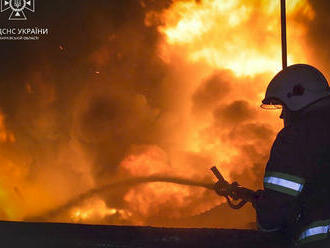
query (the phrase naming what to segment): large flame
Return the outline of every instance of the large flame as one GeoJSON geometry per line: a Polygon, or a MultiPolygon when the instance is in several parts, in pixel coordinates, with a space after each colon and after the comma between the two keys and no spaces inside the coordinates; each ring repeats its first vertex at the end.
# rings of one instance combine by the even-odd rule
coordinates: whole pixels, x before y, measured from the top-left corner
{"type": "MultiPolygon", "coordinates": [[[[25,85],[25,100],[38,99],[29,109],[21,108],[14,116],[23,123],[12,125],[17,132],[6,126],[6,116],[0,113],[0,156],[1,168],[0,185],[1,219],[20,220],[34,216],[45,217],[47,221],[64,221],[86,223],[118,224],[244,227],[254,221],[253,208],[237,213],[240,222],[234,222],[222,212],[213,213],[211,209],[225,202],[208,189],[157,182],[137,185],[122,185],[108,189],[105,185],[128,178],[163,175],[205,182],[215,181],[208,168],[216,164],[227,179],[239,181],[242,185],[256,189],[262,187],[262,175],[270,147],[276,133],[283,125],[278,119],[279,112],[265,112],[259,109],[267,84],[275,73],[281,70],[280,13],[279,1],[259,0],[199,0],[173,1],[168,7],[145,11],[143,18],[144,28],[156,31],[158,39],[156,49],[148,43],[155,34],[147,36],[135,30],[135,22],[128,27],[123,25],[116,34],[108,34],[107,40],[85,56],[81,68],[85,69],[87,63],[93,66],[78,80],[70,75],[76,71],[60,72],[46,68],[51,72],[34,73],[25,85]],[[56,84],[47,73],[60,74],[57,83],[65,89],[61,92],[57,91],[56,84]],[[195,218],[206,218],[209,222],[194,222],[195,218]],[[55,208],[56,216],[44,215],[55,208]],[[66,94],[70,100],[66,103],[61,102],[66,94]],[[71,80],[82,81],[81,85],[75,84],[71,80]],[[207,219],[208,214],[213,214],[211,219],[207,219]],[[108,190],[97,191],[104,187],[108,190]],[[153,68],[162,71],[156,73],[153,68]]],[[[288,5],[288,64],[308,62],[306,39],[306,27],[297,19],[312,20],[316,15],[307,0],[289,0],[288,5]]],[[[70,58],[69,67],[73,67],[68,49],[65,45],[59,44],[59,53],[70,58]]],[[[147,8],[149,1],[140,1],[141,8],[147,8]]]]}
{"type": "MultiPolygon", "coordinates": [[[[163,23],[158,30],[166,35],[166,42],[161,45],[163,56],[169,53],[171,49],[179,49],[180,53],[185,55],[188,60],[193,62],[204,61],[214,68],[223,68],[232,70],[237,76],[246,75],[254,75],[258,73],[269,72],[275,73],[281,69],[281,59],[279,35],[280,31],[280,22],[279,3],[275,1],[241,1],[237,0],[231,1],[220,1],[206,0],[199,3],[192,1],[177,1],[168,9],[159,15],[163,23]]],[[[295,0],[289,2],[287,10],[289,18],[297,12],[304,13],[305,17],[310,19],[314,18],[314,13],[306,0],[295,0]]],[[[290,49],[288,54],[289,64],[295,63],[299,59],[304,59],[304,52],[301,43],[296,43],[290,49]]],[[[295,25],[293,32],[289,32],[289,41],[301,40],[305,33],[304,28],[300,25],[295,25]]],[[[151,17],[156,13],[149,13],[146,23],[150,25],[151,17]]]]}
{"type": "MultiPolygon", "coordinates": [[[[153,172],[163,172],[167,173],[171,170],[185,176],[184,170],[192,174],[202,169],[191,168],[195,165],[188,165],[181,151],[192,154],[203,154],[220,166],[224,175],[230,178],[233,172],[240,174],[259,163],[263,167],[274,133],[269,136],[268,132],[279,130],[281,124],[275,119],[279,113],[258,114],[258,108],[270,77],[281,69],[280,16],[279,3],[266,1],[233,1],[206,0],[202,1],[176,1],[167,9],[161,12],[149,12],[146,16],[145,22],[147,26],[158,25],[158,30],[163,36],[163,40],[159,45],[159,55],[164,62],[174,67],[181,67],[174,72],[181,81],[185,92],[181,97],[180,105],[174,114],[181,115],[181,123],[171,130],[173,146],[168,156],[158,148],[148,150],[140,157],[122,164],[134,175],[144,175],[153,172]],[[234,89],[222,103],[219,98],[214,100],[214,105],[209,105],[210,109],[203,109],[204,113],[195,113],[191,110],[193,103],[190,98],[197,95],[198,90],[202,91],[209,80],[206,76],[213,72],[226,70],[225,74],[219,76],[222,81],[224,77],[234,89]],[[228,124],[226,120],[231,118],[230,114],[236,115],[238,120],[228,124]],[[246,120],[238,115],[252,114],[246,120]],[[226,125],[238,125],[233,129],[226,125]],[[150,158],[156,159],[150,162],[150,158]],[[219,121],[214,123],[218,117],[219,121]]],[[[165,200],[175,203],[176,208],[186,208],[190,202],[186,200],[194,197],[195,192],[189,193],[188,189],[177,190],[175,186],[166,186],[166,192],[158,185],[150,185],[129,192],[125,199],[133,203],[139,213],[149,216],[157,207],[162,205],[165,200]],[[180,201],[173,199],[173,195],[180,197],[180,201]]],[[[307,1],[303,0],[290,1],[287,9],[288,13],[289,29],[288,35],[289,47],[288,60],[289,64],[306,61],[304,38],[306,32],[305,27],[294,21],[294,17],[298,12],[308,19],[314,18],[314,13],[307,1]]],[[[256,188],[255,181],[260,188],[262,178],[257,178],[246,175],[245,183],[252,187],[256,188]]],[[[196,206],[195,210],[202,212],[210,208],[214,204],[214,200],[208,199],[200,206],[196,206]]],[[[203,167],[205,172],[211,164],[205,163],[203,167]]],[[[208,97],[214,97],[215,92],[211,92],[208,97]]],[[[179,212],[172,209],[172,213],[179,212]]]]}

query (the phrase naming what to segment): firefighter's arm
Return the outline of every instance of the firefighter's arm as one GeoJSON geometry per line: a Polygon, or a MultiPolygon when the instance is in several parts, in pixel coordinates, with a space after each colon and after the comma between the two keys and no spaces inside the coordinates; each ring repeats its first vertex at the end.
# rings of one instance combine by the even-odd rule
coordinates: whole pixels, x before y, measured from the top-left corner
{"type": "Polygon", "coordinates": [[[257,216],[257,221],[262,230],[266,230],[270,231],[275,230],[284,229],[295,221],[299,213],[299,209],[298,198],[304,187],[305,182],[304,175],[304,153],[302,152],[304,144],[303,136],[300,131],[299,127],[290,127],[282,130],[277,137],[272,148],[269,161],[268,161],[264,178],[264,190],[259,192],[255,205],[257,216]]]}
{"type": "Polygon", "coordinates": [[[287,228],[290,224],[295,223],[298,217],[299,211],[299,207],[296,199],[290,196],[283,195],[282,193],[278,193],[267,189],[259,192],[259,196],[257,200],[254,205],[256,211],[258,228],[263,231],[275,231],[287,228]]]}

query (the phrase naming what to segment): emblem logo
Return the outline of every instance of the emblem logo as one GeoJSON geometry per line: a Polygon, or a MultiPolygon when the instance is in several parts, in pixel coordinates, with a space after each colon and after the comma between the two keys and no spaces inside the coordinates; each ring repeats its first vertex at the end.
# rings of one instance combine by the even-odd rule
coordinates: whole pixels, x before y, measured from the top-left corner
{"type": "Polygon", "coordinates": [[[12,11],[9,17],[9,20],[25,20],[27,19],[25,15],[24,10],[28,10],[32,12],[36,11],[35,10],[35,0],[1,0],[1,12],[7,11],[9,8],[12,11]]]}

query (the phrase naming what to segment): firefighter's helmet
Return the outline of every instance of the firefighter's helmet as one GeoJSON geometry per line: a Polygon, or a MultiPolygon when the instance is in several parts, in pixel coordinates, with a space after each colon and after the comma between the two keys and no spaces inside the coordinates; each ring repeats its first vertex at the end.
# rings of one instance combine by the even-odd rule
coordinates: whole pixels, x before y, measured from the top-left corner
{"type": "Polygon", "coordinates": [[[272,79],[267,88],[265,98],[262,102],[261,107],[269,109],[270,108],[280,108],[283,104],[291,111],[298,111],[330,95],[330,91],[328,83],[323,74],[317,69],[312,66],[304,64],[296,64],[288,67],[281,71],[272,79]]]}

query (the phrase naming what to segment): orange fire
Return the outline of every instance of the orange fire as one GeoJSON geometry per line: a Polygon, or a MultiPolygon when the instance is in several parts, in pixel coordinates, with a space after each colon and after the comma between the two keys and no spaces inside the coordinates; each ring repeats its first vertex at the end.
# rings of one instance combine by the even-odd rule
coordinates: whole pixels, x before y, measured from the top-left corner
{"type": "Polygon", "coordinates": [[[4,116],[0,113],[0,142],[8,142],[12,143],[15,142],[15,137],[13,133],[7,130],[7,129],[4,122],[5,120],[4,116]]]}
{"type": "MultiPolygon", "coordinates": [[[[27,97],[39,97],[40,106],[35,106],[33,119],[24,124],[26,131],[20,137],[41,137],[30,142],[39,146],[39,150],[29,143],[21,142],[19,147],[0,154],[1,168],[4,176],[0,176],[0,201],[2,205],[1,219],[22,220],[31,216],[41,216],[49,210],[58,209],[58,215],[50,217],[46,221],[62,221],[85,223],[150,225],[170,226],[175,225],[196,225],[184,221],[189,217],[204,216],[217,205],[224,203],[224,199],[207,189],[165,183],[154,183],[113,187],[99,192],[96,188],[129,178],[162,175],[178,177],[204,182],[215,181],[209,169],[216,164],[227,180],[238,180],[242,185],[256,189],[262,187],[262,174],[270,147],[276,133],[283,125],[278,119],[279,112],[266,112],[258,109],[267,85],[273,75],[281,69],[280,24],[280,10],[279,1],[253,0],[199,0],[174,1],[167,9],[146,12],[144,24],[157,30],[160,37],[157,48],[157,58],[167,67],[166,75],[157,82],[166,100],[158,105],[152,102],[147,88],[135,94],[131,93],[131,84],[140,82],[141,78],[130,78],[137,66],[127,61],[121,46],[116,43],[122,33],[128,33],[130,28],[118,34],[109,34],[109,39],[99,49],[86,56],[95,66],[88,75],[97,79],[78,92],[68,109],[72,116],[56,113],[55,101],[62,98],[52,81],[37,72],[25,87],[27,97]],[[95,155],[100,150],[110,157],[118,155],[113,147],[117,144],[121,160],[118,165],[107,164],[95,155]],[[137,133],[140,127],[153,132],[143,145],[139,142],[144,134],[137,133]],[[106,68],[106,63],[120,63],[120,68],[109,73],[106,68]],[[101,81],[111,73],[114,79],[110,83],[101,81]],[[95,121],[94,115],[87,115],[88,111],[97,113],[100,120],[95,121]],[[70,120],[68,125],[61,125],[65,118],[70,120]],[[123,154],[121,148],[130,146],[123,154]],[[129,88],[120,89],[121,84],[129,88]],[[48,149],[43,144],[51,144],[48,149]],[[96,108],[91,107],[94,100],[96,108]],[[35,153],[40,160],[35,160],[35,153]]],[[[311,20],[316,16],[307,0],[290,0],[287,7],[288,23],[288,64],[307,62],[306,28],[295,17],[311,20]]],[[[208,223],[200,224],[207,226],[244,227],[254,220],[252,207],[248,207],[238,226],[229,221],[221,211],[208,223]]],[[[0,145],[6,148],[18,141],[15,134],[6,127],[4,117],[0,112],[0,145]]],[[[134,57],[140,48],[139,39],[133,39],[128,50],[134,57]]],[[[60,54],[70,54],[70,46],[59,45],[60,54]]],[[[144,49],[149,49],[142,34],[138,34],[144,49]]],[[[140,4],[145,8],[147,0],[140,4]]],[[[23,113],[22,120],[27,116],[23,113]]]]}
{"type": "MultiPolygon", "coordinates": [[[[192,1],[175,1],[169,8],[159,12],[150,12],[146,14],[145,23],[148,26],[158,25],[158,32],[164,36],[159,45],[159,56],[171,67],[181,67],[173,70],[174,77],[180,78],[181,87],[185,92],[181,94],[180,106],[171,111],[161,119],[169,126],[167,142],[169,146],[164,149],[156,145],[140,147],[121,162],[121,169],[132,176],[143,176],[162,174],[204,180],[214,162],[218,163],[225,177],[231,178],[233,172],[240,174],[245,170],[253,167],[260,160],[243,155],[241,145],[257,147],[254,155],[267,154],[274,133],[267,138],[255,138],[252,130],[247,142],[237,137],[233,138],[230,130],[225,123],[214,121],[216,108],[221,112],[221,106],[229,105],[235,101],[244,101],[250,106],[243,110],[253,113],[253,120],[236,129],[237,135],[245,135],[243,131],[259,122],[266,123],[264,129],[278,130],[281,124],[273,118],[279,113],[266,113],[258,114],[258,108],[268,81],[273,74],[281,69],[279,5],[273,1],[233,1],[205,0],[200,2],[192,1]],[[214,72],[225,70],[232,89],[221,104],[217,99],[202,113],[192,113],[193,103],[192,98],[214,72]]],[[[164,216],[170,219],[196,215],[210,209],[224,200],[203,189],[160,183],[152,183],[131,188],[124,197],[126,204],[127,218],[134,224],[146,225],[146,219],[158,216],[164,216]]],[[[314,13],[306,0],[295,0],[288,3],[288,17],[289,29],[288,35],[289,45],[296,40],[302,41],[290,46],[288,56],[289,64],[305,61],[304,42],[305,28],[293,20],[296,13],[302,13],[307,18],[314,19],[314,13]]],[[[85,222],[109,215],[114,215],[122,211],[115,208],[108,208],[102,200],[98,200],[91,204],[74,208],[71,217],[74,222],[85,222]]],[[[256,188],[255,182],[259,180],[259,187],[261,178],[249,175],[245,182],[248,186],[256,188]]],[[[155,224],[164,225],[161,221],[155,224]]],[[[263,126],[257,126],[261,131],[263,126]]],[[[211,181],[211,175],[206,178],[211,181]]]]}
{"type": "MultiPolygon", "coordinates": [[[[263,167],[266,161],[265,156],[268,152],[275,133],[282,124],[277,120],[279,113],[259,113],[258,109],[268,82],[275,73],[281,70],[280,15],[280,7],[278,1],[233,1],[205,0],[203,1],[176,1],[167,9],[161,12],[150,12],[146,15],[145,24],[149,26],[156,25],[163,38],[159,45],[159,55],[165,63],[175,68],[174,77],[180,78],[181,84],[186,92],[182,95],[180,105],[169,119],[180,118],[181,123],[171,130],[171,148],[167,153],[156,147],[147,149],[140,157],[127,157],[122,164],[133,176],[146,175],[154,173],[167,173],[200,177],[202,171],[206,174],[212,163],[199,164],[197,168],[188,163],[182,152],[189,154],[203,154],[212,161],[218,163],[224,175],[229,179],[233,173],[241,175],[258,163],[263,167]],[[208,80],[207,75],[225,70],[233,88],[230,93],[222,102],[215,100],[214,105],[200,113],[192,113],[191,109],[193,104],[191,98],[208,80]],[[220,114],[225,115],[225,111],[221,112],[221,106],[226,105],[230,106],[236,99],[238,107],[248,106],[246,110],[251,112],[252,120],[246,120],[246,125],[237,126],[237,130],[228,128],[225,120],[219,117],[220,121],[213,125],[215,116],[213,110],[218,109],[220,114]],[[268,129],[274,132],[267,137],[253,138],[253,127],[259,130],[268,129]],[[253,147],[254,154],[250,157],[242,153],[242,146],[253,147]],[[250,127],[252,131],[249,137],[240,137],[250,127]],[[264,157],[261,162],[256,156],[264,157]],[[258,127],[258,123],[264,123],[258,127]]],[[[124,198],[134,204],[135,211],[145,216],[149,216],[153,211],[166,202],[175,202],[176,209],[190,209],[190,214],[197,214],[207,210],[218,203],[212,196],[202,204],[198,206],[190,206],[187,200],[193,198],[197,191],[174,186],[155,184],[131,190],[124,198]]],[[[289,47],[288,64],[306,62],[306,57],[304,39],[306,32],[304,26],[295,21],[295,17],[298,13],[308,19],[313,19],[315,14],[306,0],[289,1],[287,8],[288,20],[288,39],[289,47]]],[[[262,178],[248,175],[244,183],[253,188],[260,187],[262,178]]],[[[172,216],[180,211],[171,209],[172,216]]]]}
{"type": "MultiPolygon", "coordinates": [[[[220,1],[206,0],[199,3],[192,1],[177,1],[168,9],[158,15],[164,25],[159,26],[159,31],[164,34],[166,40],[161,46],[162,57],[167,57],[169,53],[177,51],[189,61],[195,63],[201,61],[206,62],[211,68],[228,69],[232,71],[238,76],[247,75],[252,76],[259,73],[270,72],[275,73],[281,69],[281,60],[279,35],[280,31],[280,22],[279,3],[275,1],[241,1],[237,0],[233,1],[220,1]]],[[[314,18],[314,12],[306,0],[289,1],[287,10],[289,25],[289,44],[295,44],[289,50],[289,64],[295,63],[299,59],[305,60],[303,47],[301,43],[290,43],[290,41],[301,40],[305,33],[304,27],[296,23],[292,23],[292,17],[297,13],[302,13],[306,18],[310,19],[314,18]]],[[[151,20],[155,13],[148,13],[145,23],[151,25],[151,20]]]]}
{"type": "Polygon", "coordinates": [[[88,201],[78,208],[77,207],[72,209],[71,212],[71,220],[76,223],[82,222],[85,223],[93,223],[95,224],[100,223],[98,224],[103,223],[105,218],[111,218],[111,216],[118,215],[122,219],[126,219],[130,217],[131,213],[123,209],[109,208],[103,200],[96,198],[92,198],[88,200],[88,201]]]}

